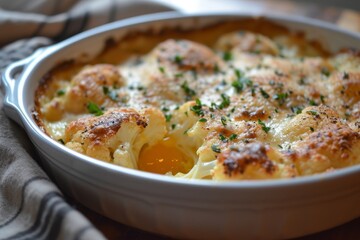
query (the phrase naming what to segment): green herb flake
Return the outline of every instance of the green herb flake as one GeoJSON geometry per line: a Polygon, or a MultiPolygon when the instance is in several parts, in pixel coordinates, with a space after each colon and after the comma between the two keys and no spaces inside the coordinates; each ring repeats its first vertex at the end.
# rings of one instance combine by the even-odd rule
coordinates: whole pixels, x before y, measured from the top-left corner
{"type": "Polygon", "coordinates": [[[221,151],[218,145],[217,144],[213,144],[211,147],[212,151],[217,152],[215,153],[220,153],[221,151]]]}
{"type": "Polygon", "coordinates": [[[90,102],[87,104],[87,108],[89,112],[89,113],[94,114],[96,116],[104,115],[103,114],[103,112],[101,108],[98,108],[100,107],[96,104],[92,102],[90,102]]]}
{"type": "Polygon", "coordinates": [[[189,97],[190,98],[195,96],[196,94],[196,92],[187,85],[189,84],[185,81],[181,86],[181,87],[185,93],[187,97],[189,97]]]}
{"type": "Polygon", "coordinates": [[[202,109],[202,104],[200,100],[198,99],[196,99],[196,105],[190,107],[190,110],[195,113],[195,114],[199,116],[203,116],[204,114],[203,110],[202,109]]]}
{"type": "Polygon", "coordinates": [[[314,132],[314,128],[312,127],[310,127],[311,132],[314,132]]]}
{"type": "Polygon", "coordinates": [[[264,122],[259,119],[258,120],[258,124],[262,126],[262,130],[267,133],[269,132],[271,128],[266,126],[264,122]]]}
{"type": "Polygon", "coordinates": [[[176,55],[174,58],[174,62],[178,64],[181,64],[183,60],[183,57],[179,56],[181,55],[176,55]]]}
{"type": "Polygon", "coordinates": [[[109,91],[110,91],[108,87],[107,86],[103,86],[102,88],[104,95],[108,95],[109,91]]]}
{"type": "Polygon", "coordinates": [[[347,72],[343,72],[342,79],[347,80],[349,79],[349,74],[347,72]]]}
{"type": "Polygon", "coordinates": [[[110,99],[114,101],[118,101],[118,96],[116,92],[115,91],[111,91],[108,86],[103,86],[102,88],[104,95],[107,95],[110,99]]]}
{"type": "Polygon", "coordinates": [[[227,124],[227,120],[225,116],[221,116],[221,122],[223,126],[226,126],[227,124]]]}
{"type": "Polygon", "coordinates": [[[176,128],[176,124],[172,124],[171,127],[172,131],[173,130],[176,128]]]}
{"type": "Polygon", "coordinates": [[[268,93],[261,88],[260,89],[261,95],[266,99],[268,99],[270,97],[268,93]]]}
{"type": "Polygon", "coordinates": [[[58,143],[59,142],[64,145],[65,145],[65,143],[63,139],[58,139],[58,143]]]}
{"type": "Polygon", "coordinates": [[[273,99],[277,100],[279,104],[279,105],[283,105],[285,102],[285,101],[288,97],[288,93],[277,93],[279,94],[275,94],[273,97],[273,99]]]}
{"type": "Polygon", "coordinates": [[[221,95],[222,101],[218,107],[219,109],[223,109],[228,107],[230,104],[230,100],[229,96],[225,95],[227,94],[222,93],[221,95]]]}
{"type": "Polygon", "coordinates": [[[231,141],[235,140],[238,136],[237,134],[231,134],[229,137],[230,142],[231,141]]]}
{"type": "Polygon", "coordinates": [[[170,122],[172,117],[172,115],[170,114],[165,114],[164,117],[165,115],[166,122],[170,122]]]}
{"type": "Polygon", "coordinates": [[[318,114],[318,112],[313,110],[308,110],[310,111],[305,112],[310,115],[317,116],[318,114]]]}
{"type": "Polygon", "coordinates": [[[226,61],[230,61],[234,58],[233,57],[231,52],[224,52],[223,55],[223,60],[226,61]]]}
{"type": "Polygon", "coordinates": [[[197,121],[202,122],[207,122],[207,119],[205,118],[201,118],[197,121]]]}
{"type": "Polygon", "coordinates": [[[164,74],[165,72],[165,71],[164,67],[161,66],[158,68],[160,72],[164,74]]]}
{"type": "Polygon", "coordinates": [[[301,78],[298,82],[299,85],[306,85],[306,83],[305,78],[301,78]]]}
{"type": "Polygon", "coordinates": [[[282,145],[279,144],[278,147],[281,149],[283,149],[282,145]]]}
{"type": "Polygon", "coordinates": [[[302,113],[303,108],[302,108],[298,106],[293,106],[295,107],[291,107],[291,111],[294,113],[298,114],[302,113]]]}
{"type": "Polygon", "coordinates": [[[329,77],[330,75],[330,73],[329,68],[328,70],[325,66],[324,68],[322,68],[321,72],[324,76],[329,77]]]}
{"type": "Polygon", "coordinates": [[[222,134],[219,134],[219,139],[223,142],[227,142],[227,138],[222,134]]]}
{"type": "Polygon", "coordinates": [[[323,103],[324,105],[325,101],[324,98],[325,100],[325,96],[321,95],[320,96],[321,103],[323,103]]]}
{"type": "Polygon", "coordinates": [[[243,89],[243,83],[238,80],[234,80],[236,81],[233,81],[231,85],[233,86],[231,87],[234,87],[237,93],[240,93],[243,89]]]}
{"type": "Polygon", "coordinates": [[[175,76],[175,78],[179,78],[183,77],[183,73],[177,73],[173,76],[175,76]]]}
{"type": "Polygon", "coordinates": [[[310,99],[309,100],[309,105],[312,106],[317,106],[318,105],[314,100],[310,99]]]}
{"type": "Polygon", "coordinates": [[[218,65],[219,64],[215,64],[213,69],[215,73],[221,72],[220,71],[220,69],[218,65]]]}
{"type": "Polygon", "coordinates": [[[56,96],[63,96],[65,94],[65,90],[61,89],[62,90],[58,90],[56,94],[58,95],[56,96]]]}
{"type": "Polygon", "coordinates": [[[239,93],[242,91],[243,91],[244,87],[248,86],[251,87],[253,86],[253,82],[248,78],[243,75],[245,74],[238,69],[235,69],[234,72],[235,72],[236,80],[233,81],[231,85],[235,88],[236,92],[239,93]]]}

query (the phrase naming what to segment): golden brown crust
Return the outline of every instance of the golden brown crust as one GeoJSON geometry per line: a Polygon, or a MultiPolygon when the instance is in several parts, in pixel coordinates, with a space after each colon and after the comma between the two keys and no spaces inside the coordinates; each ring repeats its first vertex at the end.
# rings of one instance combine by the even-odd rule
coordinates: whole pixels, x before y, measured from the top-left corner
{"type": "Polygon", "coordinates": [[[264,169],[265,173],[272,174],[275,170],[275,166],[271,160],[268,157],[266,153],[266,149],[264,145],[260,143],[251,143],[246,145],[237,147],[233,147],[225,152],[221,153],[217,158],[220,164],[224,165],[224,174],[228,175],[230,179],[234,175],[239,174],[243,174],[245,171],[248,165],[255,165],[260,168],[264,169]]]}
{"type": "Polygon", "coordinates": [[[72,79],[71,83],[71,87],[65,95],[65,99],[64,108],[68,111],[73,113],[77,113],[86,112],[87,104],[90,102],[100,105],[104,104],[107,100],[111,106],[112,101],[110,97],[104,92],[104,87],[111,88],[118,88],[123,86],[124,84],[123,80],[118,70],[115,66],[108,64],[97,64],[99,65],[90,66],[84,69],[80,72],[72,79]]]}
{"type": "Polygon", "coordinates": [[[147,128],[147,120],[137,112],[132,109],[116,109],[112,110],[109,110],[99,117],[93,116],[86,118],[81,118],[77,120],[70,123],[66,129],[65,142],[67,142],[71,139],[74,134],[80,131],[82,136],[90,141],[104,141],[114,136],[119,130],[123,124],[128,123],[136,123],[136,125],[143,128],[147,128]]]}
{"type": "Polygon", "coordinates": [[[192,70],[201,73],[214,73],[216,68],[220,68],[223,64],[220,58],[215,55],[213,51],[205,46],[191,41],[185,40],[176,40],[170,39],[160,44],[152,51],[151,55],[154,55],[160,65],[170,66],[174,66],[180,70],[185,71],[192,70]]]}

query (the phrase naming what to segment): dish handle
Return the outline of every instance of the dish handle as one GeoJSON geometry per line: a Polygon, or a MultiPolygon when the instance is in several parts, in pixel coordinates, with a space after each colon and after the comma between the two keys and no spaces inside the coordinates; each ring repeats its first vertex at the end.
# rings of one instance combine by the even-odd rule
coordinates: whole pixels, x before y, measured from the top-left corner
{"type": "Polygon", "coordinates": [[[7,116],[16,122],[20,125],[22,125],[21,116],[21,112],[19,108],[18,99],[18,85],[23,72],[27,65],[38,56],[46,49],[44,48],[39,48],[30,56],[18,61],[11,64],[5,69],[2,75],[1,82],[1,89],[4,93],[3,108],[4,111],[7,116]]]}

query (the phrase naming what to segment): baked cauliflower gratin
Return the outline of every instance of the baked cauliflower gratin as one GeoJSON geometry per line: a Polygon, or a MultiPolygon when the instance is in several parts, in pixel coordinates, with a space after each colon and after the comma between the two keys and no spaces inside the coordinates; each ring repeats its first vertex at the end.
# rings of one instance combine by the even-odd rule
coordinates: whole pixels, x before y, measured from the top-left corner
{"type": "Polygon", "coordinates": [[[43,79],[36,93],[36,105],[34,116],[40,126],[49,136],[75,151],[103,161],[134,169],[184,178],[223,180],[241,180],[290,178],[327,172],[360,163],[360,51],[348,49],[330,55],[317,43],[306,40],[302,34],[289,32],[268,22],[268,27],[258,27],[262,20],[254,20],[243,29],[238,31],[238,25],[225,24],[193,32],[178,33],[170,30],[160,35],[139,35],[127,38],[109,48],[97,59],[86,64],[74,63],[62,65],[54,69],[43,79]]]}

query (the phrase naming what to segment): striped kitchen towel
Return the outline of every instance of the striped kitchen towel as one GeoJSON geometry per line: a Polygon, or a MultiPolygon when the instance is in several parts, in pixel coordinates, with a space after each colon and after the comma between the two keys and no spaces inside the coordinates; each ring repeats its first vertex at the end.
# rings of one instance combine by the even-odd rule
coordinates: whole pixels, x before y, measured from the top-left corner
{"type": "MultiPolygon", "coordinates": [[[[23,130],[17,125],[6,117],[2,110],[0,116],[0,240],[20,239],[104,239],[103,235],[80,213],[69,205],[55,184],[49,179],[36,162],[37,156],[33,146],[23,130]]],[[[18,0],[0,0],[0,48],[0,73],[9,64],[30,55],[36,48],[45,46],[87,29],[119,19],[146,13],[170,10],[163,5],[148,1],[118,0],[18,0]]],[[[3,95],[0,91],[0,106],[2,109],[3,95]]]]}

